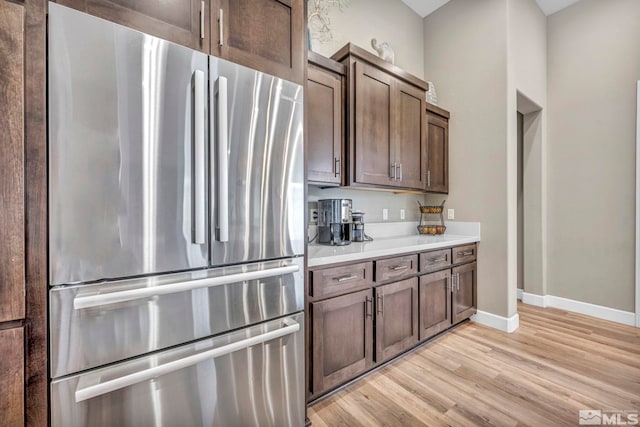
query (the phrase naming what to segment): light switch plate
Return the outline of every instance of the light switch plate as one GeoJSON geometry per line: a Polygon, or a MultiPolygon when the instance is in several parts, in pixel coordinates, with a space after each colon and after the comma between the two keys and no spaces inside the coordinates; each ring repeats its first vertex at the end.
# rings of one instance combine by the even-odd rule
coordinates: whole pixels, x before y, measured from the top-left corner
{"type": "Polygon", "coordinates": [[[400,219],[403,220],[405,219],[405,209],[400,209],[400,219]]]}
{"type": "Polygon", "coordinates": [[[382,219],[386,221],[387,219],[388,221],[388,209],[384,208],[382,211],[382,219]]]}
{"type": "Polygon", "coordinates": [[[447,215],[447,219],[448,219],[452,220],[455,219],[455,213],[454,209],[448,209],[447,215]]]}

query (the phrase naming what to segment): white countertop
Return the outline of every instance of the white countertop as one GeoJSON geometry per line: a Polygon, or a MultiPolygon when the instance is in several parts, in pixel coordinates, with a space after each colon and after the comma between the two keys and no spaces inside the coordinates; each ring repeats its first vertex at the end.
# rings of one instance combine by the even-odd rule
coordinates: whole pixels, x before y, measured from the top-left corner
{"type": "Polygon", "coordinates": [[[354,242],[345,246],[335,246],[312,244],[308,245],[308,266],[312,267],[376,257],[380,257],[413,252],[417,252],[472,243],[480,241],[479,233],[475,235],[469,235],[447,234],[436,236],[415,235],[375,239],[374,241],[358,243],[354,242]]]}

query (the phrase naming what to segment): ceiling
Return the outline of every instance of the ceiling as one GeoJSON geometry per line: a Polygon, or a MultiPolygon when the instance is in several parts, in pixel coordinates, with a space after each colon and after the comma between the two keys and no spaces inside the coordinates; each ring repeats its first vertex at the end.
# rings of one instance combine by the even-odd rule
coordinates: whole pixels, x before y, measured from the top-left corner
{"type": "MultiPolygon", "coordinates": [[[[448,2],[450,0],[401,0],[422,17],[424,17],[430,14],[448,2]]],[[[580,0],[536,0],[536,2],[545,15],[548,16],[575,3],[580,0]]]]}

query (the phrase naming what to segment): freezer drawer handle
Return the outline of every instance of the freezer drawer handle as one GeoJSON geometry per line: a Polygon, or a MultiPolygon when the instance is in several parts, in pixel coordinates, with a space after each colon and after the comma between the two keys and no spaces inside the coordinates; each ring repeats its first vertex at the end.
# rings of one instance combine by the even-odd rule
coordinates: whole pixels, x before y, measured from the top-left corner
{"type": "Polygon", "coordinates": [[[219,357],[260,344],[268,341],[295,333],[300,330],[300,325],[293,320],[288,318],[283,320],[284,326],[282,328],[242,340],[167,363],[97,384],[82,388],[77,389],[75,393],[75,401],[77,403],[127,387],[145,381],[183,369],[197,364],[203,361],[219,357]]]}
{"type": "Polygon", "coordinates": [[[252,280],[256,280],[298,272],[300,267],[296,264],[292,265],[263,270],[233,274],[224,276],[192,280],[184,282],[178,282],[166,285],[151,287],[147,287],[103,294],[83,296],[75,296],[73,304],[76,310],[152,297],[157,296],[228,284],[252,280]]]}

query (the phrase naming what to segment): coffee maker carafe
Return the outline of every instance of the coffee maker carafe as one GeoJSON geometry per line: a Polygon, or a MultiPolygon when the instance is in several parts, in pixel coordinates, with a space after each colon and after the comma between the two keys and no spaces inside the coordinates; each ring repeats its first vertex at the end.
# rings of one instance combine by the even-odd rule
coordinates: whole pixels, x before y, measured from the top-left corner
{"type": "Polygon", "coordinates": [[[352,199],[325,199],[318,201],[318,242],[322,244],[337,245],[347,245],[351,243],[352,199]]]}

